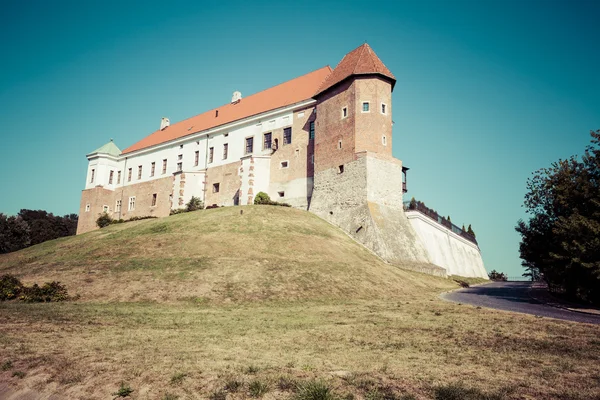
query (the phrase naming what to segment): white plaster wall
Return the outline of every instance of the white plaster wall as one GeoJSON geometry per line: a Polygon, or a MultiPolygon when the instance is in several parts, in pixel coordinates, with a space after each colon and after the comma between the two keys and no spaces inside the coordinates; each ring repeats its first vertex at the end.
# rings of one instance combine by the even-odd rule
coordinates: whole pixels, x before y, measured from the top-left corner
{"type": "MultiPolygon", "coordinates": [[[[271,155],[271,150],[262,150],[262,134],[272,130],[290,126],[293,121],[293,110],[286,110],[259,118],[255,118],[245,123],[237,124],[233,127],[226,126],[212,129],[208,132],[200,132],[192,134],[188,138],[123,155],[109,164],[105,161],[94,157],[89,161],[85,189],[90,189],[100,184],[112,190],[117,187],[145,182],[171,175],[177,171],[177,163],[182,161],[182,170],[188,172],[194,172],[238,161],[245,156],[246,142],[246,137],[254,137],[253,156],[271,155]],[[115,171],[113,187],[108,187],[108,166],[115,171]],[[207,152],[210,147],[214,148],[213,163],[208,163],[207,152]],[[228,154],[227,159],[223,159],[223,146],[226,142],[228,146],[228,154]],[[93,183],[89,182],[92,168],[96,169],[96,175],[93,183]],[[122,173],[121,185],[116,184],[117,174],[120,169],[122,173]],[[165,174],[162,173],[162,162],[167,158],[167,169],[165,174]],[[152,162],[156,162],[154,177],[150,176],[152,162]],[[127,180],[129,167],[133,169],[131,182],[127,180]],[[195,165],[195,151],[199,151],[199,163],[195,165]],[[138,168],[142,165],[142,178],[138,179],[138,168]],[[182,160],[177,159],[182,154],[182,160]]],[[[263,190],[268,191],[268,184],[263,190]]]]}
{"type": "Polygon", "coordinates": [[[272,200],[282,202],[286,202],[294,207],[306,209],[308,208],[308,199],[312,196],[313,186],[313,177],[306,177],[304,178],[300,178],[285,182],[275,182],[270,184],[269,191],[267,192],[272,200]],[[284,192],[284,197],[279,197],[279,192],[284,192]]]}
{"type": "Polygon", "coordinates": [[[488,278],[478,246],[439,224],[417,211],[405,211],[406,215],[428,253],[431,262],[446,269],[448,275],[457,275],[467,277],[477,277],[486,279],[488,278]]]}

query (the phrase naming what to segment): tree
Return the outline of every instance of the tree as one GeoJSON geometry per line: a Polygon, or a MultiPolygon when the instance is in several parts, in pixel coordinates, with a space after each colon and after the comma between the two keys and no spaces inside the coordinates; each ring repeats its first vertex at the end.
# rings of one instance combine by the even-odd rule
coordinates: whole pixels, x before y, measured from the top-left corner
{"type": "Polygon", "coordinates": [[[472,229],[471,224],[469,224],[466,232],[470,235],[474,237],[475,238],[476,236],[473,230],[472,229]]]}
{"type": "Polygon", "coordinates": [[[8,217],[0,212],[0,254],[19,250],[30,245],[31,242],[29,233],[30,231],[28,224],[19,216],[12,216],[8,217]]]}
{"type": "Polygon", "coordinates": [[[409,210],[416,210],[417,208],[417,203],[414,197],[412,197],[409,204],[409,210]]]}
{"type": "Polygon", "coordinates": [[[204,208],[204,205],[201,199],[197,197],[193,196],[192,196],[188,203],[187,202],[186,207],[187,211],[192,211],[199,210],[204,208]]]}
{"type": "Polygon", "coordinates": [[[504,273],[500,272],[499,272],[494,269],[488,275],[489,279],[495,281],[506,281],[508,280],[506,275],[504,273]]]}
{"type": "Polygon", "coordinates": [[[532,217],[527,221],[519,220],[515,229],[521,234],[520,253],[523,265],[532,277],[542,275],[550,287],[565,292],[568,296],[600,304],[600,130],[591,133],[591,145],[587,146],[581,159],[575,156],[552,163],[550,167],[538,170],[528,179],[524,205],[527,213],[532,217]]]}

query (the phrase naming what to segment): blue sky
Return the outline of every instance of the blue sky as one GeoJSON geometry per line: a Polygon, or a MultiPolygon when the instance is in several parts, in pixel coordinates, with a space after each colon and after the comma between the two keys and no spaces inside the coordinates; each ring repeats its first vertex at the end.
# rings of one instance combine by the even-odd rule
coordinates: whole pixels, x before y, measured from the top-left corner
{"type": "Polygon", "coordinates": [[[409,197],[414,196],[458,224],[471,224],[477,235],[486,267],[517,275],[522,273],[518,256],[519,235],[513,230],[518,219],[526,216],[521,206],[529,174],[560,158],[582,153],[589,140],[589,130],[600,129],[600,31],[598,27],[600,1],[507,1],[251,2],[55,1],[7,1],[3,2],[3,23],[0,27],[0,42],[3,59],[0,65],[0,102],[2,146],[0,212],[15,215],[20,208],[43,209],[59,214],[77,213],[86,171],[86,154],[112,138],[123,149],[157,129],[163,115],[175,122],[228,102],[234,89],[248,95],[329,64],[334,67],[346,53],[367,41],[398,79],[393,95],[393,153],[409,167],[409,197]]]}

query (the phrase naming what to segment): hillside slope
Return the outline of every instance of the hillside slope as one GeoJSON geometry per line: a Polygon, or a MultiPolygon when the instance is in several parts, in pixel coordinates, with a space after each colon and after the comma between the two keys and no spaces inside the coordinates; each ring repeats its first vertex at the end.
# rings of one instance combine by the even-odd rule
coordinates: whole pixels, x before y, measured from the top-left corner
{"type": "Polygon", "coordinates": [[[18,252],[0,256],[0,274],[12,273],[28,283],[57,280],[67,285],[70,293],[80,295],[82,301],[171,301],[184,300],[222,302],[234,301],[350,298],[357,299],[406,297],[419,292],[455,287],[454,282],[403,270],[383,262],[337,228],[308,212],[288,208],[267,206],[250,206],[205,210],[158,219],[138,221],[109,227],[82,235],[50,241],[18,252]]]}

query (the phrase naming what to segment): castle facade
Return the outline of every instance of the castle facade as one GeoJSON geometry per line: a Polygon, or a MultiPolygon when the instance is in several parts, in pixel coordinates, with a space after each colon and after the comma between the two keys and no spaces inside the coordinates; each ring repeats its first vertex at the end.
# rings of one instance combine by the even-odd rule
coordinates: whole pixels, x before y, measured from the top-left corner
{"type": "MultiPolygon", "coordinates": [[[[192,196],[199,197],[206,205],[229,206],[253,204],[257,192],[267,192],[271,198],[312,212],[338,226],[381,257],[391,262],[423,264],[424,272],[446,275],[443,264],[439,270],[430,270],[431,256],[403,210],[406,170],[401,161],[392,157],[392,92],[397,79],[366,43],[344,56],[334,70],[327,66],[248,97],[235,92],[230,103],[174,124],[164,117],[159,129],[145,138],[122,151],[112,141],[87,155],[89,162],[85,189],[82,193],[77,234],[96,229],[96,219],[104,211],[117,220],[143,216],[168,216],[172,210],[183,207],[192,196]]],[[[482,275],[480,271],[469,275],[482,275]]]]}

